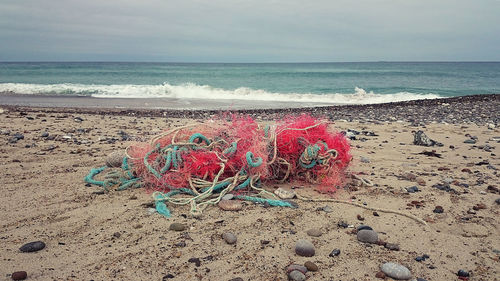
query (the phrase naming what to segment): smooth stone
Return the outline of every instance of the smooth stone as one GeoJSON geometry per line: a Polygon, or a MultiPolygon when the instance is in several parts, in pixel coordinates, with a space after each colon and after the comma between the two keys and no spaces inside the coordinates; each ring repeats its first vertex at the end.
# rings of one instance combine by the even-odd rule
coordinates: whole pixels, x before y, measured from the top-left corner
{"type": "Polygon", "coordinates": [[[18,249],[23,252],[35,252],[41,250],[46,246],[44,242],[40,241],[34,241],[36,242],[31,242],[23,245],[23,246],[18,249]]]}
{"type": "Polygon", "coordinates": [[[12,273],[11,278],[14,280],[25,280],[27,277],[27,272],[25,271],[19,271],[12,273]]]}
{"type": "Polygon", "coordinates": [[[221,200],[218,204],[219,208],[226,211],[237,211],[241,210],[243,206],[241,202],[237,200],[221,200]]]}
{"type": "Polygon", "coordinates": [[[436,206],[434,210],[432,211],[435,213],[443,213],[444,211],[443,207],[441,206],[436,206]]]}
{"type": "Polygon", "coordinates": [[[284,189],[280,188],[279,188],[274,191],[274,192],[279,198],[284,199],[293,199],[296,195],[294,191],[284,189]]]}
{"type": "Polygon", "coordinates": [[[230,193],[225,195],[220,199],[223,200],[232,200],[234,197],[234,195],[230,193]]]}
{"type": "Polygon", "coordinates": [[[401,250],[400,249],[400,246],[398,244],[390,243],[386,243],[384,247],[390,250],[397,251],[401,250]]]}
{"type": "Polygon", "coordinates": [[[315,255],[315,248],[313,244],[309,241],[304,239],[301,239],[297,241],[295,247],[295,251],[299,256],[310,257],[315,255]]]}
{"type": "Polygon", "coordinates": [[[387,262],[380,266],[381,271],[385,273],[388,276],[393,278],[397,280],[405,280],[409,279],[413,276],[412,275],[409,269],[399,264],[390,262],[387,262]]]}
{"type": "Polygon", "coordinates": [[[460,269],[457,274],[459,277],[469,277],[470,275],[467,271],[460,269]]]}
{"type": "Polygon", "coordinates": [[[322,209],[324,212],[329,213],[333,212],[333,209],[329,206],[324,206],[322,209]]]}
{"type": "Polygon", "coordinates": [[[169,226],[169,230],[179,231],[183,231],[187,228],[186,227],[184,224],[180,223],[173,223],[169,226]]]}
{"type": "Polygon", "coordinates": [[[360,159],[362,163],[370,163],[371,162],[369,158],[361,156],[360,159]]]}
{"type": "Polygon", "coordinates": [[[340,249],[335,249],[328,255],[331,257],[339,256],[341,252],[340,249]]]}
{"type": "Polygon", "coordinates": [[[244,281],[241,277],[237,277],[237,278],[230,279],[229,281],[244,281]]]}
{"type": "Polygon", "coordinates": [[[289,273],[295,270],[297,270],[303,273],[303,274],[307,273],[308,270],[306,266],[301,265],[297,264],[292,264],[287,267],[287,273],[289,273]]]}
{"type": "Polygon", "coordinates": [[[323,233],[320,229],[316,228],[312,228],[314,229],[311,229],[307,231],[307,235],[314,237],[318,237],[322,235],[323,233]]]}
{"type": "Polygon", "coordinates": [[[476,142],[476,140],[472,139],[468,139],[464,141],[464,143],[469,144],[475,144],[476,142]]]}
{"type": "Polygon", "coordinates": [[[123,157],[124,159],[125,155],[122,151],[116,151],[109,154],[106,159],[106,165],[109,167],[121,167],[123,162],[123,157]]]}
{"type": "Polygon", "coordinates": [[[49,133],[47,132],[43,132],[41,135],[41,137],[45,137],[44,138],[49,136],[49,133]]]}
{"type": "Polygon", "coordinates": [[[375,231],[371,230],[360,230],[362,231],[358,231],[357,236],[358,241],[366,243],[377,243],[378,239],[378,235],[375,231]]]}
{"type": "Polygon", "coordinates": [[[301,272],[297,270],[293,270],[295,271],[292,271],[288,274],[289,280],[296,281],[304,281],[306,280],[306,276],[301,272]]]}
{"type": "Polygon", "coordinates": [[[308,271],[312,271],[313,272],[318,271],[319,268],[318,267],[316,264],[310,261],[306,261],[304,264],[305,268],[306,267],[308,271]]]}
{"type": "Polygon", "coordinates": [[[231,233],[227,232],[223,234],[222,237],[225,241],[226,243],[232,245],[230,244],[235,244],[237,242],[237,238],[236,235],[235,235],[231,233]]]}
{"type": "Polygon", "coordinates": [[[366,225],[361,225],[357,227],[357,231],[366,230],[373,230],[370,226],[366,225]]]}

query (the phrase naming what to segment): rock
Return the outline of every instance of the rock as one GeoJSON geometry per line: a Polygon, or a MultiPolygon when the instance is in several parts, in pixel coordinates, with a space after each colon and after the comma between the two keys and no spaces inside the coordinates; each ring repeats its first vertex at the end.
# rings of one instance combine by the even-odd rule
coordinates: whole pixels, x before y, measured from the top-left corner
{"type": "Polygon", "coordinates": [[[44,131],[41,135],[41,137],[45,138],[49,136],[49,133],[45,131],[45,133],[44,131]]]}
{"type": "Polygon", "coordinates": [[[292,264],[287,267],[287,273],[289,273],[295,270],[297,270],[303,273],[303,274],[307,273],[308,270],[306,266],[301,265],[297,264],[292,264]]]}
{"type": "Polygon", "coordinates": [[[457,274],[459,277],[469,277],[470,275],[467,271],[460,269],[457,274]]]}
{"type": "Polygon", "coordinates": [[[381,271],[388,276],[398,280],[405,280],[409,279],[413,276],[412,275],[409,269],[399,264],[390,262],[387,262],[380,266],[381,271]]]}
{"type": "Polygon", "coordinates": [[[298,256],[310,257],[315,255],[315,248],[313,244],[310,241],[303,239],[296,241],[295,250],[296,254],[300,255],[298,256]]]}
{"type": "Polygon", "coordinates": [[[121,236],[120,232],[115,232],[113,235],[113,237],[118,238],[122,237],[121,236]]]}
{"type": "Polygon", "coordinates": [[[328,255],[331,257],[339,256],[341,252],[340,249],[335,249],[328,255]]]}
{"type": "Polygon", "coordinates": [[[23,246],[19,248],[20,251],[25,252],[35,252],[41,250],[46,246],[44,242],[40,241],[34,241],[36,242],[31,242],[23,245],[23,246]]]}
{"type": "Polygon", "coordinates": [[[487,125],[488,129],[492,130],[495,129],[496,125],[492,123],[488,123],[487,125]]]}
{"type": "Polygon", "coordinates": [[[125,155],[122,151],[116,151],[109,154],[106,159],[106,165],[109,167],[121,167],[123,162],[123,157],[124,159],[125,155]]]}
{"type": "Polygon", "coordinates": [[[194,263],[196,267],[199,267],[201,264],[201,262],[199,258],[190,258],[188,261],[188,262],[193,263],[194,263]]]}
{"type": "Polygon", "coordinates": [[[25,280],[27,277],[27,272],[25,271],[18,271],[13,273],[12,274],[11,276],[12,280],[25,280]]]}
{"type": "Polygon", "coordinates": [[[366,225],[361,225],[357,227],[357,231],[366,230],[373,230],[370,226],[366,225]]]}
{"type": "Polygon", "coordinates": [[[237,277],[237,278],[230,279],[229,281],[244,281],[241,277],[237,277]]]}
{"type": "Polygon", "coordinates": [[[483,203],[480,203],[476,204],[474,207],[473,205],[473,209],[477,211],[480,210],[485,209],[488,207],[483,203]]]}
{"type": "Polygon", "coordinates": [[[295,197],[296,195],[294,191],[284,189],[280,188],[279,188],[274,191],[274,192],[279,198],[284,199],[291,199],[295,197]]]}
{"type": "Polygon", "coordinates": [[[375,231],[371,230],[365,230],[367,229],[359,231],[358,230],[357,237],[358,241],[365,243],[377,243],[378,239],[378,235],[375,231]]]}
{"type": "Polygon", "coordinates": [[[412,187],[407,187],[405,188],[408,193],[411,193],[420,192],[420,191],[417,186],[410,186],[412,187]]]}
{"type": "Polygon", "coordinates": [[[237,211],[241,210],[243,206],[241,202],[237,200],[221,200],[218,204],[219,208],[226,211],[237,211]]]}
{"type": "Polygon", "coordinates": [[[417,176],[415,174],[411,173],[405,173],[401,175],[401,178],[406,179],[404,180],[412,181],[416,180],[417,176]]]}
{"type": "Polygon", "coordinates": [[[360,157],[360,161],[363,163],[370,163],[371,162],[369,158],[361,156],[360,157]]]}
{"type": "Polygon", "coordinates": [[[500,198],[499,198],[495,200],[495,203],[500,204],[500,198]]]}
{"type": "Polygon", "coordinates": [[[220,199],[223,200],[232,200],[234,197],[234,195],[230,193],[226,194],[220,199]]]}
{"type": "Polygon", "coordinates": [[[307,231],[307,235],[314,237],[318,237],[322,235],[323,233],[320,229],[316,228],[312,228],[314,229],[311,229],[307,231]]]}
{"type": "Polygon", "coordinates": [[[227,232],[223,234],[222,237],[225,241],[226,243],[232,245],[230,244],[235,244],[237,241],[237,236],[232,233],[227,232]]]}
{"type": "Polygon", "coordinates": [[[434,210],[432,211],[435,213],[443,213],[444,211],[443,207],[441,206],[436,206],[434,210]]]}
{"type": "Polygon", "coordinates": [[[400,249],[399,245],[398,244],[390,243],[386,243],[384,247],[390,250],[397,251],[401,250],[400,249]]]}
{"type": "Polygon", "coordinates": [[[413,143],[414,145],[427,146],[432,146],[436,145],[439,146],[443,146],[443,144],[429,138],[423,131],[419,130],[419,131],[413,133],[414,135],[414,139],[413,143]]]}
{"type": "Polygon", "coordinates": [[[169,230],[178,231],[183,231],[187,228],[186,227],[184,224],[180,223],[172,223],[171,225],[170,223],[169,230]]]}
{"type": "Polygon", "coordinates": [[[381,279],[385,279],[386,276],[385,273],[384,273],[381,271],[380,271],[376,273],[375,277],[381,279]]]}
{"type": "Polygon", "coordinates": [[[291,271],[288,275],[289,280],[296,281],[302,281],[306,280],[306,276],[301,272],[297,270],[293,270],[295,271],[291,271]]]}
{"type": "Polygon", "coordinates": [[[319,268],[318,267],[316,264],[310,261],[306,261],[304,264],[305,268],[306,267],[308,271],[312,271],[313,272],[318,271],[319,268]]]}
{"type": "Polygon", "coordinates": [[[466,140],[462,143],[471,144],[475,144],[476,142],[476,140],[472,139],[468,139],[466,140]]]}
{"type": "Polygon", "coordinates": [[[329,213],[333,212],[333,210],[330,206],[326,205],[328,206],[325,206],[321,208],[323,212],[324,211],[325,213],[329,213]]]}

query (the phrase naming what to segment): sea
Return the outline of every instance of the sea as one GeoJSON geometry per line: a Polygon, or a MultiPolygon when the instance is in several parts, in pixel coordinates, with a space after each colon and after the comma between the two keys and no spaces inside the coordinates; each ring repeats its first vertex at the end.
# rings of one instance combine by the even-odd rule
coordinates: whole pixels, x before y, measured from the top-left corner
{"type": "Polygon", "coordinates": [[[470,95],[493,94],[500,94],[500,62],[353,62],[331,63],[182,63],[96,62],[2,62],[0,66],[0,93],[25,95],[68,96],[89,96],[99,98],[153,98],[194,99],[220,101],[234,100],[263,101],[270,103],[284,102],[334,104],[369,104],[470,95]]]}

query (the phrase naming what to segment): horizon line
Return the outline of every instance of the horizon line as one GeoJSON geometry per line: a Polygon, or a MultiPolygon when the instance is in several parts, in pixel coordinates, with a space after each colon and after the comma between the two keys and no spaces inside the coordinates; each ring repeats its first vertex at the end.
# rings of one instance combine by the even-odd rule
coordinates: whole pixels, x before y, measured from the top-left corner
{"type": "Polygon", "coordinates": [[[500,61],[492,60],[494,61],[478,60],[465,60],[461,61],[447,60],[439,61],[441,60],[425,60],[419,61],[411,60],[407,61],[393,60],[395,61],[387,60],[359,61],[301,61],[279,62],[216,62],[218,61],[208,62],[172,61],[141,61],[137,60],[137,61],[101,60],[66,60],[56,61],[44,60],[24,61],[8,60],[6,61],[0,61],[0,63],[161,63],[184,64],[310,64],[315,63],[319,64],[338,63],[500,63],[500,61]]]}

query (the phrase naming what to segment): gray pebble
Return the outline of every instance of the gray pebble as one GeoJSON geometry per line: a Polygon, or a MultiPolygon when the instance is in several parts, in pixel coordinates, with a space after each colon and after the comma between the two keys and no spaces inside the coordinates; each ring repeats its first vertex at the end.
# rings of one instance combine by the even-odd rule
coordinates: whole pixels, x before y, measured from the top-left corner
{"type": "Polygon", "coordinates": [[[225,195],[224,195],[221,200],[232,200],[234,197],[234,195],[230,193],[229,193],[225,195]]]}
{"type": "Polygon", "coordinates": [[[366,157],[361,156],[360,159],[362,163],[370,163],[370,159],[366,157]]]}
{"type": "Polygon", "coordinates": [[[405,280],[409,279],[413,276],[412,275],[409,269],[402,265],[396,263],[388,262],[380,266],[381,271],[383,272],[388,276],[397,280],[405,280]]]}
{"type": "Polygon", "coordinates": [[[323,233],[320,229],[316,228],[312,228],[314,229],[311,229],[307,231],[307,235],[314,237],[318,237],[322,235],[323,233]]]}
{"type": "Polygon", "coordinates": [[[229,232],[227,232],[223,234],[222,237],[226,242],[226,243],[232,245],[230,244],[235,244],[237,242],[237,238],[236,235],[233,234],[229,232]]]}
{"type": "Polygon", "coordinates": [[[35,252],[41,250],[46,246],[44,242],[40,241],[34,241],[36,242],[32,242],[25,244],[18,249],[23,252],[35,252]]]}
{"type": "Polygon", "coordinates": [[[297,270],[293,270],[295,271],[292,271],[288,274],[289,280],[296,281],[302,281],[306,280],[306,276],[301,272],[297,270]]]}
{"type": "Polygon", "coordinates": [[[183,224],[179,223],[172,223],[169,227],[170,230],[179,231],[184,231],[186,228],[187,227],[183,224]]]}
{"type": "Polygon", "coordinates": [[[364,229],[359,231],[358,230],[357,237],[358,241],[366,243],[377,243],[378,239],[378,235],[375,231],[371,230],[364,229]]]}
{"type": "Polygon", "coordinates": [[[301,239],[297,241],[295,247],[295,252],[300,256],[310,257],[315,255],[315,248],[313,244],[309,241],[304,239],[301,239]]]}
{"type": "Polygon", "coordinates": [[[308,270],[306,266],[297,264],[292,264],[287,267],[287,272],[289,273],[295,270],[297,270],[303,273],[303,274],[307,273],[308,270]]]}

